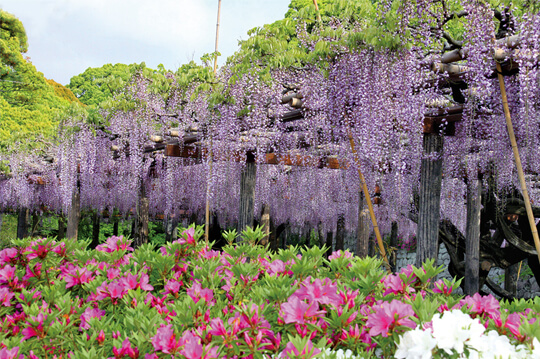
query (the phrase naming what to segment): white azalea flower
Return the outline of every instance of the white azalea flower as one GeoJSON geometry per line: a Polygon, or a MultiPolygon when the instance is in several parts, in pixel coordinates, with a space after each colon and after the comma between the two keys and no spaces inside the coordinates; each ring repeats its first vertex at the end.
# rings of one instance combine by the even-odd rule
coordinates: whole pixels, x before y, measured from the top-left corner
{"type": "Polygon", "coordinates": [[[432,351],[438,343],[429,330],[424,331],[419,326],[416,329],[406,332],[401,338],[395,354],[395,358],[400,359],[432,359],[432,351]]]}
{"type": "Polygon", "coordinates": [[[464,353],[464,349],[467,341],[471,340],[471,338],[478,338],[484,333],[485,327],[477,320],[472,319],[469,315],[464,313],[459,310],[453,310],[442,313],[443,315],[437,315],[432,318],[433,328],[433,337],[436,339],[438,348],[442,349],[450,355],[453,354],[454,349],[456,353],[460,354],[464,353]]]}

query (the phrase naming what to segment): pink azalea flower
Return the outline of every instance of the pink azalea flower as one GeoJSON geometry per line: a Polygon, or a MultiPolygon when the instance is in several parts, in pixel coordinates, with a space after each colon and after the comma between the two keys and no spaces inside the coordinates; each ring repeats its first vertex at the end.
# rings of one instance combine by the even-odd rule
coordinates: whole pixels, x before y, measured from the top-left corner
{"type": "Polygon", "coordinates": [[[17,260],[18,252],[16,248],[7,248],[0,251],[0,265],[9,264],[16,264],[17,260]]]}
{"type": "Polygon", "coordinates": [[[107,271],[107,278],[108,280],[112,280],[120,276],[121,274],[120,269],[116,268],[109,268],[107,271]]]}
{"type": "Polygon", "coordinates": [[[45,244],[45,245],[42,244],[38,241],[34,242],[33,242],[31,247],[25,252],[27,254],[27,258],[29,261],[37,258],[42,259],[46,258],[48,254],[51,250],[54,242],[50,242],[45,244]]]}
{"type": "Polygon", "coordinates": [[[44,320],[48,317],[42,313],[40,313],[36,316],[31,316],[29,320],[33,323],[29,323],[30,325],[22,330],[23,337],[22,341],[26,340],[35,336],[41,338],[44,336],[43,330],[44,330],[43,324],[44,326],[44,320]]]}
{"type": "Polygon", "coordinates": [[[353,256],[353,254],[348,251],[349,250],[343,251],[344,250],[340,250],[332,253],[328,258],[330,261],[334,259],[341,258],[339,257],[352,258],[353,256]]]}
{"type": "Polygon", "coordinates": [[[174,354],[181,346],[180,340],[177,340],[171,324],[158,328],[156,335],[152,338],[152,342],[153,346],[156,351],[161,351],[167,354],[174,354]]]}
{"type": "Polygon", "coordinates": [[[121,250],[132,251],[134,250],[130,245],[132,241],[126,239],[122,236],[112,236],[106,240],[106,242],[96,247],[96,250],[108,253],[110,253],[121,250]]]}
{"type": "Polygon", "coordinates": [[[208,333],[212,335],[219,336],[228,337],[229,335],[227,331],[224,326],[223,320],[220,318],[216,318],[212,319],[209,326],[211,330],[208,330],[208,333]]]}
{"type": "Polygon", "coordinates": [[[0,349],[0,359],[21,359],[25,357],[22,355],[19,356],[18,354],[19,350],[19,347],[15,347],[11,349],[5,348],[0,349]]]}
{"type": "Polygon", "coordinates": [[[11,300],[15,295],[15,294],[11,292],[9,288],[4,287],[0,287],[0,304],[7,307],[11,306],[11,300]]]}
{"type": "Polygon", "coordinates": [[[87,308],[81,316],[80,318],[81,320],[80,328],[85,329],[90,329],[90,325],[88,322],[90,319],[95,318],[101,319],[106,313],[105,310],[102,310],[98,308],[87,308]]]}
{"type": "Polygon", "coordinates": [[[207,303],[212,305],[216,303],[215,302],[213,295],[213,291],[210,289],[205,288],[205,289],[202,288],[200,283],[196,282],[195,282],[192,287],[187,290],[187,293],[194,301],[196,303],[201,299],[202,299],[207,303]]]}
{"type": "Polygon", "coordinates": [[[467,306],[473,315],[472,317],[481,316],[485,314],[490,317],[500,317],[500,303],[492,295],[482,296],[478,293],[475,293],[472,297],[468,296],[460,301],[460,304],[467,306]]]}
{"type": "Polygon", "coordinates": [[[379,335],[386,337],[397,327],[402,326],[406,326],[411,328],[415,328],[416,324],[413,320],[409,318],[415,315],[411,305],[402,302],[398,300],[394,300],[391,302],[384,302],[374,305],[373,308],[374,312],[368,315],[366,326],[370,329],[369,333],[371,337],[379,335]]]}
{"type": "Polygon", "coordinates": [[[286,303],[281,304],[281,313],[284,323],[296,323],[300,324],[309,323],[314,323],[318,317],[322,316],[327,312],[323,310],[319,311],[318,308],[318,303],[314,302],[307,303],[296,296],[291,296],[286,303]]]}
{"type": "Polygon", "coordinates": [[[66,289],[77,285],[81,285],[84,283],[89,283],[95,278],[92,271],[85,267],[81,268],[75,266],[70,263],[68,266],[61,268],[61,273],[59,277],[64,279],[66,282],[66,289]]]}
{"type": "Polygon", "coordinates": [[[312,282],[314,283],[310,283],[310,276],[302,282],[300,288],[292,295],[297,297],[300,299],[306,299],[309,301],[313,301],[325,305],[330,305],[337,307],[343,304],[342,297],[337,292],[337,284],[331,282],[330,278],[325,278],[323,283],[319,277],[312,282]]]}
{"type": "Polygon", "coordinates": [[[14,285],[18,282],[18,278],[16,275],[16,267],[14,266],[7,265],[0,269],[0,285],[5,284],[10,286],[14,285]]]}
{"type": "Polygon", "coordinates": [[[452,286],[448,287],[443,280],[439,280],[434,283],[433,293],[439,293],[443,294],[447,296],[451,294],[453,292],[453,288],[451,287],[452,286]]]}
{"type": "Polygon", "coordinates": [[[126,355],[130,357],[131,359],[135,359],[139,357],[139,351],[137,347],[133,348],[128,338],[127,338],[123,341],[121,349],[114,347],[113,346],[113,350],[114,358],[108,358],[111,359],[121,359],[125,357],[126,355]]]}
{"type": "Polygon", "coordinates": [[[218,358],[217,354],[218,348],[216,347],[206,347],[203,351],[203,347],[200,342],[200,338],[192,333],[191,331],[186,331],[180,340],[184,348],[179,352],[183,355],[188,359],[203,359],[218,358]]]}

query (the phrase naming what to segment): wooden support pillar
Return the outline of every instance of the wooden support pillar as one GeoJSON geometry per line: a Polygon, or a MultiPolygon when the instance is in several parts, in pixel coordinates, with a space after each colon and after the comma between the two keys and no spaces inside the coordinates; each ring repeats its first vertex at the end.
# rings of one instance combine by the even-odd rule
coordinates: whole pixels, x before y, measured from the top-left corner
{"type": "Polygon", "coordinates": [[[481,217],[482,195],[482,183],[481,179],[474,179],[467,184],[467,212],[466,235],[466,247],[464,289],[465,295],[473,295],[479,291],[479,275],[480,265],[479,261],[480,251],[480,231],[481,217]]]}
{"type": "Polygon", "coordinates": [[[59,215],[58,220],[58,225],[57,240],[61,240],[65,239],[66,233],[66,221],[64,216],[63,215],[59,215]]]}
{"type": "Polygon", "coordinates": [[[416,266],[420,267],[428,259],[433,259],[437,260],[438,252],[438,238],[440,214],[440,199],[442,178],[443,150],[443,137],[438,134],[430,133],[424,133],[423,138],[423,158],[421,162],[421,174],[419,196],[419,208],[417,238],[417,247],[416,266]]]}
{"type": "Polygon", "coordinates": [[[390,247],[391,247],[389,259],[391,270],[394,274],[396,272],[397,266],[397,258],[398,236],[398,226],[397,222],[393,221],[391,225],[390,242],[390,247]]]}
{"type": "Polygon", "coordinates": [[[177,215],[172,215],[168,214],[165,223],[165,228],[166,242],[171,242],[177,239],[177,229],[179,221],[179,216],[177,215]]]}
{"type": "Polygon", "coordinates": [[[40,216],[38,216],[38,214],[34,212],[32,215],[32,224],[30,232],[30,236],[33,237],[37,234],[41,220],[40,216]]]}
{"type": "Polygon", "coordinates": [[[135,229],[133,246],[136,248],[143,244],[148,242],[149,232],[149,201],[146,195],[144,184],[141,184],[139,191],[139,196],[137,204],[137,208],[135,222],[135,229]]]}
{"type": "Polygon", "coordinates": [[[517,293],[517,285],[518,275],[520,264],[521,263],[516,263],[506,268],[505,272],[505,276],[504,289],[515,296],[517,293]]]}
{"type": "Polygon", "coordinates": [[[92,215],[92,241],[90,245],[91,250],[92,249],[96,248],[99,244],[100,224],[100,217],[97,211],[92,215]]]}
{"type": "Polygon", "coordinates": [[[344,250],[345,229],[345,219],[343,214],[339,214],[341,215],[338,215],[337,223],[336,236],[335,251],[344,250]]]}
{"type": "Polygon", "coordinates": [[[356,246],[356,255],[363,258],[367,257],[369,254],[370,221],[369,216],[369,212],[365,204],[365,200],[364,196],[363,191],[360,191],[359,194],[358,219],[358,223],[356,235],[357,239],[356,246]]]}
{"type": "Polygon", "coordinates": [[[256,176],[256,170],[257,168],[253,156],[248,154],[248,161],[241,171],[240,196],[239,216],[238,225],[238,233],[241,234],[245,230],[247,226],[253,227],[254,209],[255,196],[256,176]]]}
{"type": "Polygon", "coordinates": [[[119,220],[117,219],[113,219],[113,236],[118,236],[119,232],[119,220]]]}
{"type": "Polygon", "coordinates": [[[18,214],[17,234],[17,238],[21,239],[24,238],[28,237],[29,233],[28,229],[29,223],[29,209],[25,208],[20,208],[18,214]]]}
{"type": "Polygon", "coordinates": [[[261,245],[265,246],[269,243],[270,231],[270,209],[268,205],[264,204],[262,208],[261,220],[261,224],[263,228],[263,232],[266,234],[264,238],[263,237],[260,243],[261,245]]]}
{"type": "Polygon", "coordinates": [[[332,247],[333,241],[333,232],[327,232],[326,239],[326,247],[328,248],[326,252],[325,253],[325,257],[328,258],[332,252],[333,251],[332,247]]]}
{"type": "Polygon", "coordinates": [[[80,194],[78,186],[74,191],[72,195],[72,199],[71,208],[69,209],[66,236],[69,239],[77,239],[78,235],[78,229],[81,216],[80,209],[80,194]]]}

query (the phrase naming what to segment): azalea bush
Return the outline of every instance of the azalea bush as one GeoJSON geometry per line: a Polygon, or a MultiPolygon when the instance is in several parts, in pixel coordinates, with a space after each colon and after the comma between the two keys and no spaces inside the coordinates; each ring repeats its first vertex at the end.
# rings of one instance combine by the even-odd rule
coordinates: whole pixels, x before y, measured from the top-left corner
{"type": "Polygon", "coordinates": [[[495,354],[514,357],[540,357],[539,300],[500,302],[491,296],[460,297],[452,293],[458,282],[434,279],[441,270],[428,261],[421,269],[410,266],[395,275],[387,273],[378,258],[359,258],[346,251],[335,252],[326,260],[323,255],[325,249],[292,247],[273,253],[249,240],[230,244],[218,252],[199,239],[203,229],[192,227],[182,233],[181,238],[160,248],[147,244],[134,250],[129,239],[113,236],[94,250],[86,250],[87,242],[69,240],[58,243],[51,238],[15,240],[10,247],[0,251],[0,358],[368,358],[426,358],[491,357],[495,354]]]}

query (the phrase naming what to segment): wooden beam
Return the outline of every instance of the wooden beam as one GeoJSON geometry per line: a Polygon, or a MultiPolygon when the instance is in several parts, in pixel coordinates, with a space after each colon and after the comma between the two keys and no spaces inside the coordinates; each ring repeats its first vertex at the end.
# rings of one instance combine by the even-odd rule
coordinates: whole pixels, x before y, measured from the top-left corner
{"type": "Polygon", "coordinates": [[[29,232],[28,230],[30,217],[29,210],[28,208],[21,208],[18,212],[17,236],[18,239],[22,239],[28,237],[29,232]]]}
{"type": "Polygon", "coordinates": [[[253,161],[248,161],[241,171],[240,198],[239,214],[238,229],[238,233],[241,234],[248,226],[253,227],[254,212],[255,194],[256,180],[257,164],[253,161]]]}
{"type": "Polygon", "coordinates": [[[71,207],[68,213],[68,219],[66,237],[69,239],[77,239],[78,235],[78,229],[81,216],[80,205],[80,191],[78,185],[73,192],[72,196],[71,207]]]}

